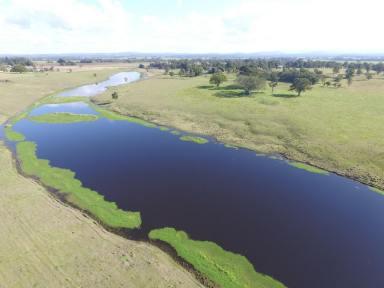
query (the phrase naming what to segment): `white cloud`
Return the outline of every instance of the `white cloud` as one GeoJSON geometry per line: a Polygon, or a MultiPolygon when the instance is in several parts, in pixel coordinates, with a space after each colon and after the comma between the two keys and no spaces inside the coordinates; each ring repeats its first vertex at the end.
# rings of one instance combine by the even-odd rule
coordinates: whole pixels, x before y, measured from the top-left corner
{"type": "MultiPolygon", "coordinates": [[[[154,15],[143,15],[124,6],[121,0],[98,0],[97,5],[75,0],[58,1],[44,0],[13,0],[9,5],[4,1],[0,0],[0,53],[116,52],[121,51],[166,52],[223,52],[292,51],[367,51],[384,52],[384,41],[381,37],[381,12],[384,6],[379,0],[352,1],[342,0],[324,0],[320,2],[312,0],[256,0],[233,1],[232,6],[219,6],[219,10],[208,10],[203,7],[196,7],[193,11],[175,10],[172,17],[164,17],[161,11],[154,15]]],[[[176,0],[176,8],[184,6],[188,0],[176,0]]]]}

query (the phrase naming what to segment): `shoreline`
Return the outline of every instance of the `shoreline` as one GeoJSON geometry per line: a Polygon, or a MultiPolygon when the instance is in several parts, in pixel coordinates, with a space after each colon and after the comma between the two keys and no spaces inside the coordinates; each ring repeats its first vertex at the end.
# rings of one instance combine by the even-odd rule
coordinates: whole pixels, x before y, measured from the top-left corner
{"type": "MultiPolygon", "coordinates": [[[[237,149],[243,149],[268,157],[275,157],[279,158],[284,161],[295,162],[301,163],[319,169],[323,170],[326,172],[334,174],[338,176],[343,177],[367,186],[373,188],[380,190],[384,190],[384,184],[381,186],[371,182],[364,180],[364,177],[355,176],[344,171],[339,169],[333,169],[328,166],[324,165],[320,165],[315,163],[309,159],[302,159],[304,158],[290,156],[288,152],[269,152],[253,149],[247,145],[240,145],[236,142],[226,141],[224,137],[219,136],[205,133],[202,131],[191,130],[182,129],[169,123],[162,122],[160,118],[140,117],[135,116],[137,115],[127,114],[123,113],[117,109],[110,108],[110,104],[114,102],[106,103],[102,102],[98,103],[97,100],[90,96],[89,100],[92,104],[96,105],[103,109],[119,114],[119,115],[131,117],[143,120],[158,125],[167,127],[171,129],[179,130],[183,132],[190,133],[195,135],[199,135],[211,138],[215,140],[215,141],[224,145],[229,145],[237,149]]],[[[379,193],[374,191],[372,192],[379,193]]]]}
{"type": "MultiPolygon", "coordinates": [[[[12,154],[12,163],[14,167],[19,175],[36,183],[47,191],[49,196],[62,205],[76,210],[86,217],[90,219],[97,225],[109,232],[129,240],[140,242],[147,243],[156,247],[171,257],[176,264],[189,273],[201,284],[205,287],[210,288],[221,288],[219,286],[193,267],[192,265],[179,256],[177,254],[176,250],[170,245],[164,242],[156,240],[152,240],[140,230],[140,228],[133,229],[125,228],[114,228],[109,226],[98,219],[88,211],[81,208],[66,199],[65,196],[60,191],[45,184],[36,176],[28,175],[22,169],[20,160],[17,156],[16,147],[17,142],[12,141],[7,138],[5,134],[0,140],[4,145],[4,147],[12,154]],[[15,143],[14,147],[9,143],[15,143]]],[[[8,126],[12,127],[17,122],[19,117],[29,112],[40,105],[44,105],[46,100],[56,95],[62,91],[65,91],[72,88],[60,90],[54,93],[44,96],[24,109],[13,115],[0,124],[0,128],[3,129],[8,126]]],[[[141,75],[140,79],[135,81],[141,81],[147,79],[148,75],[144,72],[139,72],[141,75]]],[[[94,104],[90,100],[91,96],[80,101],[90,104],[94,104]]]]}

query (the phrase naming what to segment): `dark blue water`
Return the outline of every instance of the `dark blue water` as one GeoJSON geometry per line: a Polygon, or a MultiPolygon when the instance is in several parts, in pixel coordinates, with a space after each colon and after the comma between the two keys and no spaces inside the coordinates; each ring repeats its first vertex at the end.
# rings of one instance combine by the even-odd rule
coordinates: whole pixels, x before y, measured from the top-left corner
{"type": "Polygon", "coordinates": [[[37,157],[51,160],[52,165],[73,170],[86,187],[92,188],[105,196],[107,200],[116,202],[123,209],[141,212],[143,223],[142,230],[147,232],[154,228],[168,226],[187,231],[193,239],[214,241],[225,249],[245,255],[253,264],[256,270],[278,279],[289,287],[306,288],[371,288],[384,287],[384,197],[369,190],[366,186],[336,175],[327,176],[310,173],[293,167],[283,161],[257,155],[252,151],[231,149],[213,142],[203,145],[180,141],[178,137],[170,133],[128,122],[102,119],[97,121],[71,124],[41,124],[23,120],[16,124],[14,129],[26,135],[27,139],[38,144],[37,157]]]}
{"type": "Polygon", "coordinates": [[[109,87],[116,86],[133,82],[139,80],[141,76],[139,72],[122,72],[113,75],[108,79],[100,83],[81,86],[77,88],[59,93],[58,96],[68,97],[75,96],[92,96],[104,92],[109,87]]]}

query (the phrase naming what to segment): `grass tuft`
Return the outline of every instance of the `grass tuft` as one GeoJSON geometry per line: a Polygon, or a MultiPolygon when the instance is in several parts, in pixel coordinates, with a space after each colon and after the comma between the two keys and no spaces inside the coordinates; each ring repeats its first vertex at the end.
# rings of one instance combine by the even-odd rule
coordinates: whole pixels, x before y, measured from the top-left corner
{"type": "Polygon", "coordinates": [[[162,131],[169,131],[170,129],[168,127],[162,126],[157,127],[162,131]]]}
{"type": "Polygon", "coordinates": [[[176,130],[172,130],[170,133],[177,136],[182,134],[181,133],[181,132],[176,130]]]}
{"type": "Polygon", "coordinates": [[[89,114],[78,114],[62,112],[57,112],[59,113],[51,113],[35,116],[30,116],[29,119],[36,122],[43,123],[70,123],[85,122],[94,121],[98,119],[98,116],[89,114]]]}
{"type": "Polygon", "coordinates": [[[167,243],[172,246],[180,257],[191,264],[200,272],[219,285],[224,288],[234,288],[238,287],[244,288],[248,287],[261,288],[282,288],[286,286],[272,278],[255,271],[251,263],[243,256],[225,250],[213,242],[192,240],[188,236],[184,231],[177,231],[173,228],[163,228],[154,230],[149,233],[149,238],[153,240],[160,240],[167,243]]]}
{"type": "Polygon", "coordinates": [[[132,212],[119,209],[115,203],[106,201],[103,196],[88,188],[83,187],[81,182],[75,178],[75,173],[70,170],[50,166],[49,160],[38,159],[36,155],[36,149],[37,145],[33,142],[24,141],[18,143],[16,147],[17,155],[21,163],[22,170],[28,175],[39,178],[42,183],[57,190],[64,195],[67,200],[80,208],[89,212],[103,223],[114,228],[139,228],[141,224],[140,212],[132,212]]]}
{"type": "Polygon", "coordinates": [[[185,136],[180,137],[180,140],[189,142],[193,142],[199,144],[204,144],[208,143],[208,140],[204,138],[195,136],[187,135],[183,135],[185,136]]]}
{"type": "Polygon", "coordinates": [[[384,191],[379,189],[375,187],[368,186],[369,189],[374,192],[384,195],[384,191]]]}
{"type": "Polygon", "coordinates": [[[299,162],[288,162],[288,164],[297,168],[300,169],[313,173],[325,175],[329,175],[329,172],[325,170],[303,163],[299,162]]]}

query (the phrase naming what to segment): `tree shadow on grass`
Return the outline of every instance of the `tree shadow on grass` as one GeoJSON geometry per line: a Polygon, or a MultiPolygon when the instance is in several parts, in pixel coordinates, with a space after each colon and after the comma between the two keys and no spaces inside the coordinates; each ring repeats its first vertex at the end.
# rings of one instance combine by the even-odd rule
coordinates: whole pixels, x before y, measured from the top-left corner
{"type": "Polygon", "coordinates": [[[240,90],[243,88],[238,85],[234,84],[229,84],[231,85],[222,86],[216,87],[218,86],[210,85],[203,85],[197,86],[198,89],[202,89],[215,90],[219,91],[226,90],[240,90]]]}
{"type": "Polygon", "coordinates": [[[256,91],[252,92],[249,94],[245,93],[245,91],[243,90],[226,90],[224,91],[219,91],[214,94],[215,96],[223,98],[233,98],[248,97],[252,97],[256,95],[257,94],[264,94],[264,92],[262,91],[256,91]]]}
{"type": "Polygon", "coordinates": [[[211,89],[214,87],[211,85],[201,85],[196,87],[199,89],[211,89]]]}
{"type": "Polygon", "coordinates": [[[286,98],[293,98],[300,97],[296,94],[288,93],[280,93],[276,94],[273,94],[273,97],[286,98]]]}
{"type": "Polygon", "coordinates": [[[222,98],[232,98],[245,97],[248,96],[248,97],[252,96],[247,94],[243,91],[238,91],[228,90],[226,91],[219,91],[214,94],[216,96],[222,98]]]}

